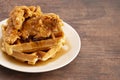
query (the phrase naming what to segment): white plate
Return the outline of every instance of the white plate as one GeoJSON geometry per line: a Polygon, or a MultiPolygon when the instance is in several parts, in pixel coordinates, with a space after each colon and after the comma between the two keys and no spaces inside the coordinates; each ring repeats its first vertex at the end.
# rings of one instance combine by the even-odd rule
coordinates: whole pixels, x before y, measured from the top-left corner
{"type": "MultiPolygon", "coordinates": [[[[67,53],[64,53],[56,59],[54,60],[50,59],[50,62],[49,63],[45,63],[44,65],[37,65],[33,66],[29,65],[16,64],[16,62],[10,59],[6,58],[5,54],[3,54],[0,50],[0,65],[1,65],[7,68],[18,71],[25,72],[34,73],[41,72],[45,72],[57,69],[62,67],[66,65],[75,59],[75,58],[78,54],[80,50],[81,46],[81,42],[80,38],[78,34],[72,27],[73,26],[68,25],[66,22],[62,22],[64,23],[64,27],[63,28],[67,41],[68,43],[69,41],[69,46],[67,45],[64,46],[63,49],[66,50],[69,48],[69,50],[67,51],[63,51],[67,53]]],[[[6,24],[6,20],[4,20],[0,22],[0,28],[2,24],[6,24]]],[[[0,30],[0,39],[2,35],[1,27],[0,30]]],[[[43,64],[43,62],[41,63],[43,64]]]]}

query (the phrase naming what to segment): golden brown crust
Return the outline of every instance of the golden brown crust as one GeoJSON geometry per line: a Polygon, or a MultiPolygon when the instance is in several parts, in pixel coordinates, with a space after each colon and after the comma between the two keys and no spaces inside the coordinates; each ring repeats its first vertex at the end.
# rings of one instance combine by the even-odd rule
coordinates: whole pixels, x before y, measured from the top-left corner
{"type": "Polygon", "coordinates": [[[28,64],[35,64],[38,60],[45,61],[51,58],[55,55],[57,51],[59,51],[62,46],[64,42],[64,34],[62,29],[63,23],[62,25],[62,21],[59,17],[59,16],[53,13],[42,13],[42,12],[39,6],[35,7],[36,6],[17,6],[11,11],[10,16],[8,20],[7,25],[3,26],[2,29],[3,40],[2,45],[2,50],[7,53],[7,54],[16,58],[22,61],[28,61],[28,64]]]}

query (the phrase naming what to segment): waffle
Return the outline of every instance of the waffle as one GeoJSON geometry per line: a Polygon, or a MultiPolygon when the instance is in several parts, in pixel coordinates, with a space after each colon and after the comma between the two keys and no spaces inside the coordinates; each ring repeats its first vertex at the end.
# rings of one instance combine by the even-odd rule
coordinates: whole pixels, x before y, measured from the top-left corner
{"type": "Polygon", "coordinates": [[[64,36],[62,35],[59,37],[51,38],[44,40],[37,41],[33,42],[32,41],[24,43],[19,42],[13,45],[11,45],[5,42],[2,43],[2,50],[8,54],[8,55],[12,56],[17,59],[24,62],[28,62],[28,64],[35,64],[38,60],[43,61],[45,61],[49,59],[49,58],[53,58],[57,51],[59,51],[64,43],[64,36]]]}
{"type": "MultiPolygon", "coordinates": [[[[16,23],[12,18],[17,15],[14,15],[10,16],[10,18],[8,20],[8,24],[2,27],[2,46],[2,50],[10,56],[14,57],[14,58],[19,60],[23,62],[28,62],[26,63],[31,64],[33,65],[37,63],[35,62],[41,61],[45,61],[49,59],[54,57],[57,52],[61,49],[65,41],[64,38],[64,33],[62,29],[62,22],[60,18],[55,14],[52,13],[44,14],[42,12],[38,11],[39,13],[37,15],[39,16],[33,16],[35,14],[33,11],[33,15],[31,14],[29,17],[29,19],[23,16],[22,17],[24,17],[24,20],[21,25],[17,26],[15,26],[15,24],[11,26],[11,24],[16,23]],[[31,27],[33,27],[32,23],[36,23],[34,24],[34,28],[31,27]],[[10,24],[10,22],[11,18],[13,20],[10,24]],[[42,23],[40,22],[41,20],[42,22],[42,23]]],[[[24,9],[22,8],[26,9],[26,8],[31,10],[31,7],[25,7],[21,6],[16,8],[19,8],[12,11],[13,14],[19,9],[24,9]]],[[[22,18],[19,16],[17,16],[18,20],[20,20],[22,18]],[[20,17],[20,19],[19,18],[20,17]]],[[[40,8],[39,10],[41,10],[40,8]]]]}

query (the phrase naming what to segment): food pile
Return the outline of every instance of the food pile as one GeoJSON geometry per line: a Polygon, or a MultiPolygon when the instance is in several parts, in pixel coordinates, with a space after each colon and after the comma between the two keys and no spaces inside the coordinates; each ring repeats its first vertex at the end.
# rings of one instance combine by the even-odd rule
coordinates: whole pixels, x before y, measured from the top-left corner
{"type": "Polygon", "coordinates": [[[53,58],[58,51],[60,50],[64,43],[65,42],[64,37],[64,33],[62,29],[63,24],[61,18],[60,20],[59,16],[53,13],[43,13],[38,5],[37,7],[34,6],[16,6],[11,12],[9,17],[7,21],[7,25],[3,25],[2,28],[2,50],[10,56],[14,57],[14,58],[32,65],[36,64],[36,62],[41,61],[45,61],[49,59],[49,58],[53,58]]]}

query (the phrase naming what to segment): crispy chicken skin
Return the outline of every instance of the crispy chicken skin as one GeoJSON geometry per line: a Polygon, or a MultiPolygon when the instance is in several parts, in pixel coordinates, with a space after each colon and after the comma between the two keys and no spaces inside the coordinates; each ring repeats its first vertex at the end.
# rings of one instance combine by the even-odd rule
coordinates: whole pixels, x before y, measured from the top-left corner
{"type": "Polygon", "coordinates": [[[27,19],[27,18],[40,16],[42,14],[41,10],[39,6],[36,7],[32,6],[29,7],[25,6],[17,6],[11,11],[10,16],[10,18],[8,20],[8,25],[13,27],[17,29],[18,30],[20,30],[22,27],[23,22],[27,19]]]}
{"type": "Polygon", "coordinates": [[[21,31],[22,35],[21,36],[25,39],[29,37],[30,35],[35,37],[32,38],[38,39],[36,38],[48,37],[54,32],[58,30],[60,26],[61,28],[62,24],[60,20],[58,15],[51,13],[47,14],[42,14],[42,15],[38,17],[34,17],[24,22],[23,27],[21,31]]]}
{"type": "Polygon", "coordinates": [[[11,11],[10,16],[8,20],[8,25],[5,25],[7,26],[3,28],[4,30],[3,35],[4,33],[3,38],[6,42],[10,44],[14,44],[17,40],[22,38],[23,39],[25,40],[31,37],[31,35],[33,40],[33,38],[36,39],[45,38],[51,36],[53,32],[54,32],[60,29],[62,25],[63,25],[61,20],[58,15],[57,15],[53,13],[47,13],[47,14],[42,12],[39,6],[36,7],[32,6],[26,7],[28,6],[18,6],[16,7],[11,11]]]}

